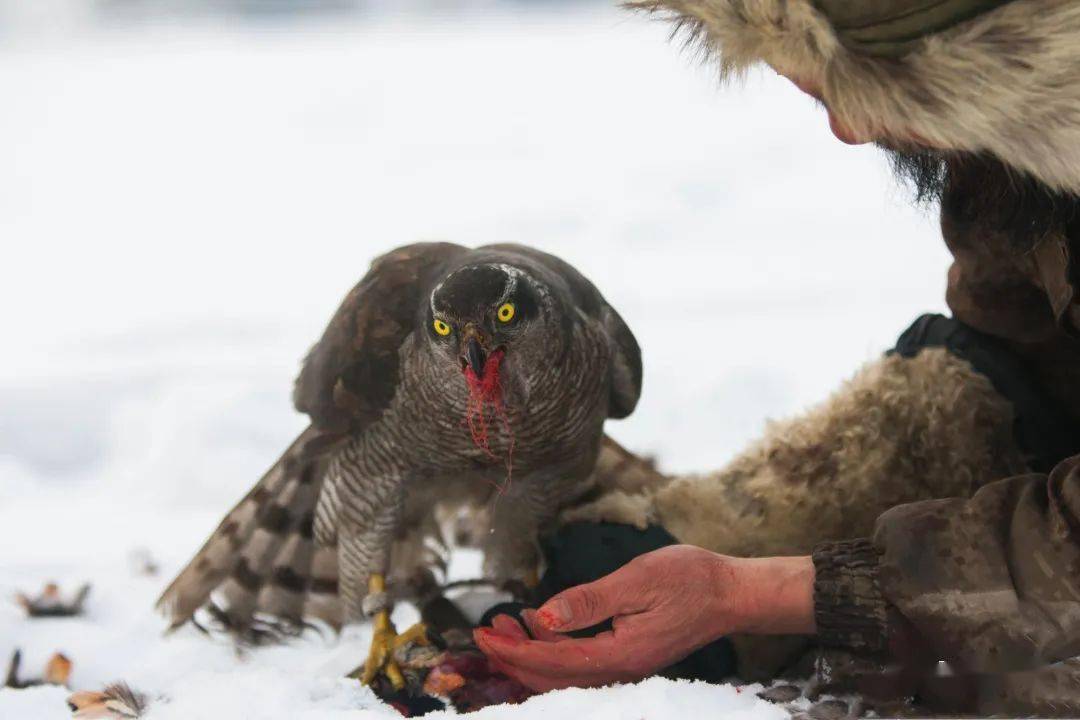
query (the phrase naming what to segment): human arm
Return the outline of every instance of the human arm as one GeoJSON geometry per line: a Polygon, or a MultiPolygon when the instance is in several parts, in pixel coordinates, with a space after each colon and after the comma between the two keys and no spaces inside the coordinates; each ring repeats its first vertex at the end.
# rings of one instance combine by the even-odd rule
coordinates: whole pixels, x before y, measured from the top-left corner
{"type": "Polygon", "coordinates": [[[591,686],[641,679],[718,638],[734,632],[769,634],[813,633],[813,568],[809,557],[735,558],[680,544],[641,555],[601,580],[560,592],[537,611],[526,611],[524,618],[534,638],[507,616],[497,618],[492,629],[480,628],[475,634],[477,643],[498,668],[538,691],[571,686],[591,686]],[[590,638],[574,639],[564,633],[589,627],[611,618],[613,628],[590,638]]]}

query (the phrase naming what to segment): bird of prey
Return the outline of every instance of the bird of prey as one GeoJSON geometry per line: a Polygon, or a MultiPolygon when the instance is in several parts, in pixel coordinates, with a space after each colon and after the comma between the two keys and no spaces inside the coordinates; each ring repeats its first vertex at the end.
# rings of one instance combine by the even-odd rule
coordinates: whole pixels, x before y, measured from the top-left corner
{"type": "Polygon", "coordinates": [[[294,388],[294,405],[312,421],[278,461],[226,517],[157,603],[177,628],[205,605],[236,627],[250,626],[259,616],[294,622],[317,618],[335,626],[372,616],[375,636],[363,677],[367,683],[381,670],[396,687],[403,681],[390,652],[401,640],[390,622],[385,590],[414,577],[429,561],[424,540],[437,532],[433,509],[443,503],[487,503],[491,529],[483,541],[485,578],[499,583],[534,583],[538,566],[537,534],[566,506],[584,493],[601,445],[603,421],[632,413],[641,388],[641,352],[630,329],[589,280],[563,260],[528,247],[506,244],[471,249],[448,243],[420,243],[381,255],[346,297],[304,362],[294,388]]]}

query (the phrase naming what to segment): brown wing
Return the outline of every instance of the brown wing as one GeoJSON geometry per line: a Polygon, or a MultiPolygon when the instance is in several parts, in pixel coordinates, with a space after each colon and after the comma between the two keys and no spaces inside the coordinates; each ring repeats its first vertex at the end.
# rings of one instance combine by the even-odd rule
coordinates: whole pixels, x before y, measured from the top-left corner
{"type": "Polygon", "coordinates": [[[318,547],[313,538],[313,515],[329,460],[348,434],[378,418],[393,397],[399,379],[398,350],[414,326],[421,305],[445,263],[467,250],[453,244],[432,243],[404,246],[376,259],[363,279],[346,297],[321,338],[308,354],[294,389],[295,407],[311,416],[312,424],[226,517],[195,556],[163,594],[157,605],[170,617],[172,628],[183,624],[216,593],[215,614],[229,628],[254,641],[260,637],[256,616],[269,616],[297,626],[306,618],[319,618],[335,626],[341,623],[341,612],[337,596],[336,548],[318,547]]]}
{"type": "Polygon", "coordinates": [[[427,302],[427,292],[448,262],[469,250],[451,243],[418,243],[396,249],[376,259],[363,279],[350,291],[333,317],[323,335],[308,354],[295,384],[293,398],[295,407],[310,416],[315,426],[330,433],[358,431],[378,418],[393,399],[399,380],[399,348],[414,328],[421,303],[427,302]]]}
{"type": "Polygon", "coordinates": [[[255,613],[263,613],[299,626],[303,618],[317,618],[334,625],[340,624],[340,609],[337,604],[335,548],[316,548],[312,535],[314,508],[333,449],[335,438],[310,427],[301,434],[249,493],[228,513],[202,547],[161,596],[156,607],[168,616],[173,629],[189,621],[197,610],[211,602],[212,593],[220,595],[214,606],[225,626],[249,640],[256,640],[255,613]]]}

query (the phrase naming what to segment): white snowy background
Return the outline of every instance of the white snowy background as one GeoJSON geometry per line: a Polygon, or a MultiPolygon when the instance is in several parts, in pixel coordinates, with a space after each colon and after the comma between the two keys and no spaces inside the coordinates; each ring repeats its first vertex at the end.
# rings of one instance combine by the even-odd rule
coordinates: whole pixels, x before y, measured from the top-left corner
{"type": "MultiPolygon", "coordinates": [[[[530,243],[568,259],[591,277],[629,322],[644,349],[645,387],[637,412],[609,431],[633,450],[655,454],[668,471],[703,470],[723,463],[772,418],[792,414],[820,399],[861,363],[880,354],[919,312],[941,310],[947,259],[931,214],[910,207],[878,151],[837,143],[815,104],[769,72],[752,75],[742,87],[719,87],[713,71],[667,40],[667,27],[599,4],[501,3],[382,5],[359,12],[272,16],[149,14],[105,22],[85,3],[0,1],[0,665],[17,646],[31,675],[58,649],[74,660],[73,687],[87,690],[119,678],[171,702],[155,704],[151,718],[353,718],[394,715],[364,689],[340,678],[365,655],[365,628],[236,657],[229,646],[186,630],[166,639],[151,605],[163,586],[305,422],[290,407],[289,394],[299,359],[375,254],[419,239],[530,243]],[[94,583],[84,619],[28,622],[10,597],[51,580],[94,583]],[[162,563],[158,578],[133,575],[129,556],[140,547],[162,563]]],[[[516,708],[490,708],[483,717],[579,716],[596,718],[775,717],[780,711],[732,688],[650,681],[637,687],[553,693],[516,708]]],[[[66,718],[63,690],[0,691],[0,719],[66,718]]],[[[467,575],[476,559],[461,555],[456,572],[467,575]]]]}

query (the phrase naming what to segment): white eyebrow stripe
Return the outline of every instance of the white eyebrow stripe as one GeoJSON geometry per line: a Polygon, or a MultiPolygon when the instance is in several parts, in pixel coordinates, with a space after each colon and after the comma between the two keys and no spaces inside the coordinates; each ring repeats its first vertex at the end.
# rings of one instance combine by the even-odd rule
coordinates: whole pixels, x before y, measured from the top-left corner
{"type": "Polygon", "coordinates": [[[435,296],[439,291],[442,287],[445,281],[445,279],[435,286],[432,291],[429,298],[429,304],[433,315],[437,314],[437,311],[435,307],[435,296]]]}
{"type": "Polygon", "coordinates": [[[502,270],[507,277],[507,281],[502,295],[496,303],[496,305],[501,304],[509,298],[516,289],[519,279],[528,276],[525,272],[519,268],[502,263],[497,263],[492,265],[502,270]]]}

